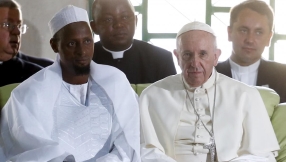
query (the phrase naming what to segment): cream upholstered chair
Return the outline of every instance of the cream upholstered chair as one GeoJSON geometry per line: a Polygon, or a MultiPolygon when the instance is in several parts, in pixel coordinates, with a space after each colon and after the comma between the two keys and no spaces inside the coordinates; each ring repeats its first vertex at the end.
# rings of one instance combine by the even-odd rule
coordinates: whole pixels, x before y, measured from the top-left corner
{"type": "Polygon", "coordinates": [[[259,91],[262,98],[266,107],[268,114],[271,120],[272,125],[276,135],[278,142],[280,146],[280,150],[278,156],[279,157],[276,157],[277,162],[285,162],[286,160],[286,103],[279,103],[280,98],[278,94],[272,89],[269,88],[256,86],[256,87],[259,91]]]}

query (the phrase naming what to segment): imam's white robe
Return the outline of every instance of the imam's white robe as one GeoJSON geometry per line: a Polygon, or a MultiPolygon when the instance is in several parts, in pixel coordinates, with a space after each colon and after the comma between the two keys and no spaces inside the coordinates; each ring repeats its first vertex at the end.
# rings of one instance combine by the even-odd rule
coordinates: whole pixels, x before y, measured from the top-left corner
{"type": "MultiPolygon", "coordinates": [[[[216,99],[213,124],[218,161],[228,161],[246,155],[262,156],[267,157],[271,151],[275,152],[280,149],[269,118],[266,109],[258,91],[254,88],[248,86],[216,72],[217,74],[217,80],[216,99]]],[[[141,160],[144,162],[161,162],[166,161],[170,162],[176,159],[174,148],[174,143],[178,125],[180,121],[180,114],[186,102],[186,92],[182,80],[181,74],[177,74],[166,78],[153,84],[144,90],[140,97],[141,131],[141,160]]],[[[214,89],[213,82],[206,82],[203,86],[207,87],[210,109],[211,114],[213,107],[214,89]]]]}
{"type": "MultiPolygon", "coordinates": [[[[61,148],[58,143],[51,138],[51,134],[54,126],[53,115],[53,110],[63,81],[62,76],[61,68],[58,61],[52,65],[40,71],[22,83],[12,91],[10,98],[2,111],[1,124],[1,145],[4,145],[4,150],[7,160],[9,159],[13,161],[36,161],[40,162],[49,161],[61,161],[58,159],[65,159],[70,154],[61,148]]],[[[124,133],[125,140],[117,139],[115,140],[114,145],[117,149],[119,153],[123,157],[125,152],[129,152],[131,150],[125,150],[124,145],[129,145],[133,150],[133,155],[129,160],[135,162],[140,161],[139,142],[140,138],[139,121],[139,110],[135,92],[132,89],[128,81],[123,73],[115,68],[109,66],[97,64],[92,61],[91,64],[91,68],[90,79],[91,79],[102,87],[112,102],[115,114],[116,114],[119,124],[124,133]],[[127,144],[121,142],[127,140],[127,144]]],[[[110,161],[110,157],[113,159],[114,154],[107,154],[101,158],[101,161],[110,161]]],[[[129,161],[124,158],[121,161],[129,161]]]]}

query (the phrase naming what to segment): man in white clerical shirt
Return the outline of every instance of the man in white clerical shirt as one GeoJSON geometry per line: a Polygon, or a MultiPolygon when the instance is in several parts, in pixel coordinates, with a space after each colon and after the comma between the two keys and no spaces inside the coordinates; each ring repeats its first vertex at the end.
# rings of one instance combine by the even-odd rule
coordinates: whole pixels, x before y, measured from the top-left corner
{"type": "Polygon", "coordinates": [[[177,47],[174,51],[183,73],[168,77],[153,84],[143,91],[140,97],[141,129],[141,161],[146,162],[212,162],[216,161],[223,162],[229,161],[236,162],[274,162],[279,146],[263,102],[258,91],[256,89],[234,80],[217,72],[214,67],[216,65],[221,52],[216,45],[216,37],[214,31],[206,24],[199,22],[191,22],[182,27],[177,36],[177,47]]]}
{"type": "Polygon", "coordinates": [[[3,109],[1,119],[1,143],[7,160],[14,161],[34,161],[41,162],[48,161],[61,162],[66,161],[70,162],[75,161],[80,162],[84,161],[101,162],[125,162],[130,161],[135,162],[140,161],[139,116],[139,110],[136,96],[124,74],[115,68],[109,66],[96,64],[92,61],[93,53],[93,39],[87,12],[83,9],[69,5],[57,13],[51,20],[49,24],[52,35],[50,42],[52,48],[57,55],[57,61],[52,65],[44,69],[31,77],[14,89],[9,100],[3,109]]]}

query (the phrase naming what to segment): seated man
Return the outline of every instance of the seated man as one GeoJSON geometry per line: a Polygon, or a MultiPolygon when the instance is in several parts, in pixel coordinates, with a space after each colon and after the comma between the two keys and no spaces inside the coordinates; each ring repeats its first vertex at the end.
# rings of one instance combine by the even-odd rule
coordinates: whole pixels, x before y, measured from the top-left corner
{"type": "MultiPolygon", "coordinates": [[[[52,64],[54,62],[48,59],[36,57],[30,56],[23,53],[17,50],[18,51],[16,55],[16,57],[17,57],[25,61],[33,63],[42,67],[46,67],[52,64]]],[[[16,1],[12,0],[1,0],[0,6],[5,7],[3,6],[8,7],[12,7],[12,6],[17,8],[21,13],[21,7],[16,1]]],[[[21,39],[19,39],[19,47],[21,43],[21,39]]]]}
{"type": "Polygon", "coordinates": [[[22,15],[20,7],[17,3],[12,0],[0,0],[0,23],[1,21],[0,33],[0,86],[3,86],[9,84],[15,83],[19,83],[25,80],[35,73],[42,69],[42,67],[14,56],[18,53],[20,46],[21,35],[25,33],[26,29],[26,25],[23,25],[22,15]]]}
{"type": "Polygon", "coordinates": [[[109,66],[96,64],[92,61],[93,51],[93,39],[88,17],[87,12],[83,9],[72,6],[67,6],[57,13],[50,21],[49,25],[52,35],[50,42],[52,48],[58,55],[57,62],[29,78],[13,90],[10,98],[2,111],[1,122],[1,142],[7,160],[14,161],[54,161],[58,162],[67,161],[94,161],[98,162],[105,161],[140,161],[139,148],[139,110],[136,96],[124,74],[117,69],[109,66]]]}
{"type": "Polygon", "coordinates": [[[216,46],[216,37],[211,27],[206,24],[198,22],[193,22],[185,25],[177,34],[177,48],[173,51],[183,72],[177,75],[168,77],[155,83],[143,91],[140,97],[140,102],[141,124],[142,128],[141,137],[141,156],[143,162],[159,161],[172,162],[212,162],[216,161],[223,162],[227,161],[244,162],[248,161],[255,162],[274,162],[279,146],[263,102],[259,93],[256,89],[218,73],[214,68],[217,62],[221,52],[216,46]]]}
{"type": "Polygon", "coordinates": [[[218,72],[233,78],[249,85],[265,86],[275,90],[280,95],[280,102],[286,102],[286,77],[285,73],[286,69],[286,64],[283,64],[263,59],[262,54],[265,48],[270,45],[273,33],[274,21],[274,14],[270,5],[263,1],[259,0],[247,0],[233,7],[230,12],[230,24],[228,27],[228,38],[232,43],[232,53],[229,59],[217,64],[216,69],[218,72]]]}
{"type": "Polygon", "coordinates": [[[137,18],[135,15],[135,9],[129,0],[95,0],[93,3],[92,13],[93,19],[91,26],[95,34],[99,35],[101,41],[94,43],[94,55],[93,59],[96,63],[114,66],[124,72],[130,83],[134,84],[143,83],[152,83],[171,75],[177,74],[175,68],[171,52],[155,46],[143,41],[133,39],[137,22],[137,18]]]}

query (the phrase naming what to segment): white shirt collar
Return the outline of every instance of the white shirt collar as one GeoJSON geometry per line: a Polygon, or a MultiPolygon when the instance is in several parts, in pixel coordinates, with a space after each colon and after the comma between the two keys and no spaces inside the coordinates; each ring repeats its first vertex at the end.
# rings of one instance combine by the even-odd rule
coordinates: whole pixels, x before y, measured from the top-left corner
{"type": "Polygon", "coordinates": [[[230,59],[229,58],[229,62],[232,70],[233,70],[237,73],[248,73],[257,71],[260,64],[260,59],[256,62],[248,66],[241,66],[236,63],[230,59]]]}
{"type": "Polygon", "coordinates": [[[241,66],[237,64],[230,59],[229,58],[229,62],[231,67],[232,78],[242,82],[248,85],[250,85],[255,86],[257,82],[258,69],[260,64],[260,60],[259,60],[253,64],[248,66],[241,66]]]}
{"type": "Polygon", "coordinates": [[[64,84],[67,89],[76,99],[78,101],[82,104],[85,105],[87,93],[88,86],[88,82],[83,84],[77,85],[70,84],[64,81],[63,82],[64,84]]]}
{"type": "Polygon", "coordinates": [[[109,50],[103,46],[102,46],[105,51],[106,49],[106,51],[111,53],[113,57],[113,59],[116,59],[123,58],[124,54],[125,51],[129,50],[132,46],[134,44],[131,44],[131,46],[125,50],[121,51],[113,51],[109,50]]]}

